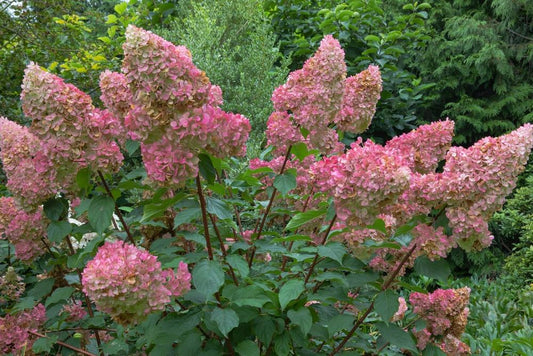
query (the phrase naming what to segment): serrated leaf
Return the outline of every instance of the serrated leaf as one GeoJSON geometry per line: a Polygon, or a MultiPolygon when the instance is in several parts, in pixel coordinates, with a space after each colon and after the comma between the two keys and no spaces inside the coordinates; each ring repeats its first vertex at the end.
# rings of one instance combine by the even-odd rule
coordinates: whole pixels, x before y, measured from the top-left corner
{"type": "Polygon", "coordinates": [[[332,259],[336,261],[342,265],[343,258],[347,253],[345,246],[343,244],[336,242],[332,242],[325,245],[318,246],[318,255],[321,257],[327,257],[332,259]]]}
{"type": "Polygon", "coordinates": [[[327,324],[330,337],[334,336],[338,332],[345,330],[350,330],[353,326],[355,320],[354,316],[347,314],[340,314],[330,319],[327,324]]]}
{"type": "Polygon", "coordinates": [[[88,211],[88,218],[89,222],[93,228],[98,234],[102,234],[111,224],[111,221],[115,206],[115,203],[113,199],[107,196],[98,196],[93,198],[89,206],[88,211]]]}
{"type": "Polygon", "coordinates": [[[276,176],[273,183],[274,187],[283,195],[287,195],[286,194],[297,186],[296,177],[292,174],[291,174],[287,172],[286,173],[276,176]]]}
{"type": "Polygon", "coordinates": [[[284,356],[289,354],[290,350],[290,342],[291,340],[289,334],[286,332],[276,336],[273,341],[275,354],[279,356],[284,356]]]}
{"type": "Polygon", "coordinates": [[[206,296],[210,296],[217,292],[224,283],[224,272],[221,266],[217,262],[209,260],[204,260],[197,264],[194,268],[192,274],[192,278],[193,284],[197,290],[206,296]]]}
{"type": "Polygon", "coordinates": [[[280,289],[279,294],[279,299],[280,305],[282,310],[292,301],[298,298],[305,289],[304,282],[301,280],[290,280],[284,284],[280,289]]]}
{"type": "Polygon", "coordinates": [[[263,305],[271,301],[270,299],[259,286],[251,285],[242,288],[238,288],[231,296],[231,302],[238,306],[249,306],[259,308],[263,307],[263,305]]]}
{"type": "Polygon", "coordinates": [[[66,301],[72,294],[75,290],[73,287],[60,287],[62,288],[57,288],[52,294],[51,296],[46,299],[45,306],[47,307],[52,304],[62,301],[66,301]]]}
{"type": "Polygon", "coordinates": [[[247,262],[242,256],[234,254],[233,254],[226,256],[226,260],[230,266],[236,270],[240,275],[243,278],[247,277],[249,273],[249,267],[247,262]]]}
{"type": "Polygon", "coordinates": [[[297,214],[290,220],[285,229],[288,230],[293,231],[306,223],[326,214],[326,210],[324,209],[320,209],[318,210],[312,210],[297,214]]]}
{"type": "Polygon", "coordinates": [[[401,328],[396,325],[392,324],[378,323],[376,326],[382,335],[384,339],[392,344],[404,349],[412,351],[418,353],[416,345],[411,335],[407,332],[401,328]]]}
{"type": "Polygon", "coordinates": [[[55,282],[55,278],[49,278],[37,282],[28,292],[27,295],[34,298],[38,300],[49,294],[52,290],[55,282]]]}
{"type": "Polygon", "coordinates": [[[254,323],[254,327],[255,333],[257,337],[262,343],[267,345],[271,343],[272,338],[276,331],[276,325],[271,318],[266,316],[262,316],[257,319],[254,323]]]}
{"type": "Polygon", "coordinates": [[[72,225],[67,221],[52,221],[47,228],[47,236],[49,240],[55,243],[59,243],[67,236],[71,233],[72,229],[72,225]]]}
{"type": "Polygon", "coordinates": [[[230,219],[234,216],[227,204],[223,201],[214,197],[205,196],[206,204],[206,209],[208,213],[213,214],[222,219],[230,219]]]}
{"type": "Polygon", "coordinates": [[[241,342],[235,347],[235,349],[239,355],[246,356],[259,356],[260,352],[259,348],[257,344],[250,340],[246,340],[241,342]]]}
{"type": "Polygon", "coordinates": [[[127,152],[129,156],[132,156],[140,147],[140,142],[138,141],[131,140],[127,140],[125,144],[125,147],[127,152]]]}
{"type": "Polygon", "coordinates": [[[373,224],[368,226],[367,228],[375,230],[383,233],[386,234],[387,232],[386,226],[384,220],[378,218],[378,219],[375,220],[373,224]]]}
{"type": "Polygon", "coordinates": [[[302,331],[305,336],[310,330],[312,326],[312,317],[311,313],[307,307],[303,307],[297,310],[289,310],[287,314],[292,323],[298,326],[302,331]]]}
{"type": "Polygon", "coordinates": [[[446,353],[442,351],[439,347],[432,343],[428,343],[422,354],[424,356],[446,356],[446,353]]]}
{"type": "Polygon", "coordinates": [[[379,293],[376,298],[375,303],[375,309],[377,313],[381,316],[384,321],[388,323],[395,313],[398,311],[399,305],[398,297],[396,293],[390,290],[386,290],[379,293]]]}
{"type": "Polygon", "coordinates": [[[231,309],[227,309],[215,308],[211,314],[211,320],[215,322],[223,335],[227,337],[229,332],[239,325],[239,318],[236,312],[231,309]]]}
{"type": "Polygon", "coordinates": [[[199,219],[201,216],[201,209],[199,208],[190,208],[177,212],[176,216],[174,219],[174,226],[175,228],[182,224],[189,223],[193,222],[195,219],[199,219]]]}
{"type": "Polygon", "coordinates": [[[434,278],[442,282],[446,282],[451,272],[450,268],[448,264],[445,260],[439,260],[433,261],[429,260],[426,256],[421,256],[416,259],[414,266],[415,271],[418,273],[431,278],[434,278]]]}
{"type": "Polygon", "coordinates": [[[35,354],[39,354],[44,353],[48,354],[51,349],[55,344],[55,343],[58,339],[58,335],[53,335],[55,336],[51,336],[43,337],[38,339],[33,343],[32,350],[35,354]]]}

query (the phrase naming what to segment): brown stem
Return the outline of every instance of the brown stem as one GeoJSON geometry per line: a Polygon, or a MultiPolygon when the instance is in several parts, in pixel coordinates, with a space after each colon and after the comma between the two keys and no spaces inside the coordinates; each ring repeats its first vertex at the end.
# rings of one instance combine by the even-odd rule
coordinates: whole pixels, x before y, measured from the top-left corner
{"type": "MultiPolygon", "coordinates": [[[[253,234],[257,234],[256,235],[255,239],[260,239],[263,228],[271,208],[276,194],[278,190],[272,185],[273,190],[268,204],[260,223],[254,230],[253,234]]],[[[285,168],[290,156],[290,152],[293,145],[289,145],[281,169],[279,173],[280,175],[284,173],[285,168]]],[[[255,255],[255,245],[252,249],[250,257],[248,263],[249,267],[252,267],[253,259],[255,255]]]]}
{"type": "Polygon", "coordinates": [[[205,198],[203,194],[201,183],[199,175],[197,175],[196,180],[197,189],[199,197],[202,215],[203,226],[204,228],[204,232],[209,259],[213,261],[213,253],[211,245],[208,222],[207,217],[206,203],[205,198]]]}
{"type": "MultiPolygon", "coordinates": [[[[309,269],[304,282],[306,284],[308,281],[318,261],[319,256],[317,252],[313,261],[309,269]]],[[[331,221],[320,244],[320,245],[324,245],[327,240],[327,238],[334,224],[337,217],[335,214],[331,221]]]]}
{"type": "MultiPolygon", "coordinates": [[[[366,318],[374,308],[374,300],[372,302],[365,312],[357,321],[352,328],[346,335],[341,342],[328,356],[332,356],[338,353],[344,346],[347,342],[353,335],[359,326],[363,323],[366,318]]],[[[381,288],[382,291],[386,290],[392,283],[400,271],[403,266],[407,261],[410,256],[414,251],[416,247],[416,242],[402,259],[399,264],[393,272],[388,278],[381,288]]]]}
{"type": "MultiPolygon", "coordinates": [[[[221,247],[221,251],[224,257],[228,256],[227,255],[226,249],[225,249],[223,240],[219,230],[216,224],[216,221],[212,214],[209,214],[210,219],[215,231],[217,238],[219,241],[221,247]]],[[[239,284],[234,271],[231,265],[228,262],[229,271],[235,285],[238,286],[239,284]]]]}
{"type": "Polygon", "coordinates": [[[101,181],[107,193],[113,200],[115,204],[115,212],[119,219],[123,227],[126,232],[128,239],[134,246],[135,242],[127,224],[126,223],[121,212],[116,203],[114,199],[111,191],[101,171],[99,170],[98,169],[98,174],[101,181]]]}
{"type": "MultiPolygon", "coordinates": [[[[59,341],[55,341],[55,343],[63,347],[65,347],[74,351],[81,354],[89,356],[98,356],[82,349],[78,348],[63,342],[59,341]]],[[[28,329],[28,333],[42,338],[47,336],[43,334],[29,330],[28,329]]]]}

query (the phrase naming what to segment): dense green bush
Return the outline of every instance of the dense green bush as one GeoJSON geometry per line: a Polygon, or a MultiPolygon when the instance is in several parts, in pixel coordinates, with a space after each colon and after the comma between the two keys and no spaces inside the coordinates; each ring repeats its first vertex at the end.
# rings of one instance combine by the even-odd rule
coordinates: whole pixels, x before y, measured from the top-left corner
{"type": "Polygon", "coordinates": [[[224,94],[224,109],[231,112],[238,112],[249,118],[252,125],[252,137],[259,142],[266,127],[266,121],[272,110],[270,99],[272,91],[286,79],[288,62],[282,58],[276,46],[276,39],[265,15],[259,0],[217,0],[215,1],[183,1],[180,5],[181,16],[168,25],[168,29],[159,29],[159,34],[173,42],[187,47],[191,52],[198,67],[206,72],[213,83],[221,87],[224,94]]]}
{"type": "Polygon", "coordinates": [[[448,116],[455,119],[457,133],[456,142],[467,145],[486,135],[498,135],[533,119],[533,80],[531,76],[533,53],[533,2],[526,0],[493,0],[489,1],[473,0],[449,0],[435,2],[428,21],[432,38],[419,64],[424,80],[437,83],[432,94],[434,100],[423,110],[419,111],[421,117],[432,120],[448,116]]]}

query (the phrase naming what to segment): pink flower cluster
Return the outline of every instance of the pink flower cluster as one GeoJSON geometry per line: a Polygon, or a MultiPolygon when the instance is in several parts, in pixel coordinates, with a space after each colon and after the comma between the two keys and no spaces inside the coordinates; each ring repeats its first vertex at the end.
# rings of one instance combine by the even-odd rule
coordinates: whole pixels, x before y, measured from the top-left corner
{"type": "Polygon", "coordinates": [[[148,177],[158,185],[179,186],[198,173],[198,153],[204,150],[217,157],[245,154],[245,143],[251,128],[248,120],[241,115],[223,112],[219,107],[222,103],[222,93],[220,88],[211,84],[205,74],[194,65],[190,53],[185,47],[176,46],[152,33],[130,25],[126,32],[126,40],[124,47],[125,56],[121,73],[103,72],[100,79],[102,99],[109,111],[122,120],[130,138],[142,141],[141,150],[148,177]]]}
{"type": "Polygon", "coordinates": [[[32,119],[31,131],[41,140],[45,155],[51,159],[57,172],[56,181],[62,187],[68,190],[69,185],[73,182],[78,170],[88,166],[95,170],[116,171],[121,166],[123,158],[119,148],[114,138],[122,133],[121,125],[117,118],[104,111],[98,110],[93,106],[91,98],[73,85],[65,83],[62,79],[43,70],[37,64],[30,64],[26,69],[21,92],[22,106],[25,115],[32,119]]]}
{"type": "Polygon", "coordinates": [[[67,316],[66,320],[72,322],[82,320],[88,314],[83,306],[81,301],[77,300],[70,304],[65,304],[61,313],[65,313],[67,316]]]}
{"type": "Polygon", "coordinates": [[[346,66],[344,62],[344,52],[336,39],[329,35],[324,37],[317,52],[305,62],[302,69],[292,72],[285,84],[279,87],[273,92],[272,99],[275,111],[269,119],[267,134],[268,143],[277,147],[277,152],[281,155],[285,148],[295,142],[306,142],[310,147],[318,149],[325,154],[329,154],[343,151],[343,145],[339,143],[337,132],[329,126],[335,124],[339,129],[359,133],[366,130],[374,113],[381,90],[381,80],[379,69],[375,66],[371,66],[366,70],[353,77],[346,79],[346,66]],[[308,132],[304,141],[301,133],[302,129],[308,132]]]}
{"type": "Polygon", "coordinates": [[[37,209],[35,212],[27,212],[17,207],[15,200],[11,197],[0,197],[0,238],[6,237],[15,247],[15,251],[17,258],[24,262],[31,262],[37,257],[45,253],[45,251],[40,240],[46,236],[46,226],[42,214],[42,208],[37,209]]]}
{"type": "Polygon", "coordinates": [[[46,320],[45,311],[46,313],[45,307],[41,304],[37,304],[32,310],[20,312],[14,315],[7,314],[6,316],[0,318],[0,353],[5,354],[13,353],[14,354],[23,354],[24,350],[31,350],[36,337],[30,334],[29,331],[37,332],[42,325],[46,320]]]}
{"type": "Polygon", "coordinates": [[[123,241],[107,242],[101,246],[93,260],[89,261],[82,274],[83,291],[94,301],[98,309],[111,315],[114,320],[121,324],[126,325],[140,322],[151,312],[164,309],[165,305],[171,301],[171,297],[182,295],[190,289],[191,276],[185,263],[181,262],[177,272],[170,270],[162,270],[157,258],[149,253],[123,241]]]}
{"type": "Polygon", "coordinates": [[[527,124],[512,132],[497,138],[488,137],[481,140],[468,148],[458,147],[453,147],[448,151],[443,173],[429,174],[421,178],[418,189],[420,197],[437,206],[445,206],[448,219],[459,244],[465,250],[479,250],[490,245],[492,237],[488,229],[488,221],[493,214],[502,207],[506,196],[510,194],[515,186],[517,176],[522,172],[527,161],[533,144],[533,125],[527,124]]]}
{"type": "Polygon", "coordinates": [[[356,133],[362,133],[368,128],[375,113],[377,101],[379,100],[382,88],[379,67],[371,65],[365,70],[352,77],[347,78],[345,82],[343,99],[341,109],[337,114],[335,118],[335,122],[340,130],[356,133]]]}
{"type": "Polygon", "coordinates": [[[43,146],[40,140],[30,132],[28,128],[19,125],[0,116],[0,156],[7,179],[7,187],[17,198],[21,204],[31,210],[35,208],[48,198],[54,195],[58,188],[56,184],[55,176],[56,174],[51,161],[43,152],[43,146]]]}
{"type": "Polygon", "coordinates": [[[404,166],[400,157],[391,153],[384,147],[369,141],[364,142],[360,139],[352,144],[350,149],[344,154],[324,158],[311,167],[311,175],[315,177],[316,186],[319,190],[327,193],[335,199],[335,205],[338,217],[348,225],[353,226],[363,226],[371,224],[377,216],[387,206],[395,203],[398,198],[409,186],[411,172],[408,167],[404,166]]]}
{"type": "Polygon", "coordinates": [[[451,353],[455,355],[461,355],[468,354],[469,350],[468,346],[460,342],[460,338],[466,327],[469,310],[467,306],[469,301],[470,291],[468,287],[457,289],[439,289],[430,294],[426,294],[415,292],[410,295],[410,302],[413,306],[414,312],[427,322],[426,328],[421,330],[413,330],[418,341],[417,346],[422,350],[426,348],[428,342],[433,342],[438,344],[443,350],[452,349],[458,351],[462,350],[465,352],[455,353],[451,353]]]}

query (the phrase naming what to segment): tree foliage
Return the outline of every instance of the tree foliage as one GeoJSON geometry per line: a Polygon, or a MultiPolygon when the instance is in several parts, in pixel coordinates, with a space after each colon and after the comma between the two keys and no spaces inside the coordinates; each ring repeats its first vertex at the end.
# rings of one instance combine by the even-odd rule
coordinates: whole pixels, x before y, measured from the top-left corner
{"type": "Polygon", "coordinates": [[[533,80],[531,76],[533,57],[533,2],[526,0],[507,0],[475,1],[456,0],[435,2],[428,24],[432,28],[431,41],[419,63],[424,80],[437,83],[433,93],[434,100],[422,111],[420,116],[427,120],[435,120],[446,116],[453,117],[457,124],[456,143],[468,144],[485,135],[498,135],[533,119],[533,80]]]}

